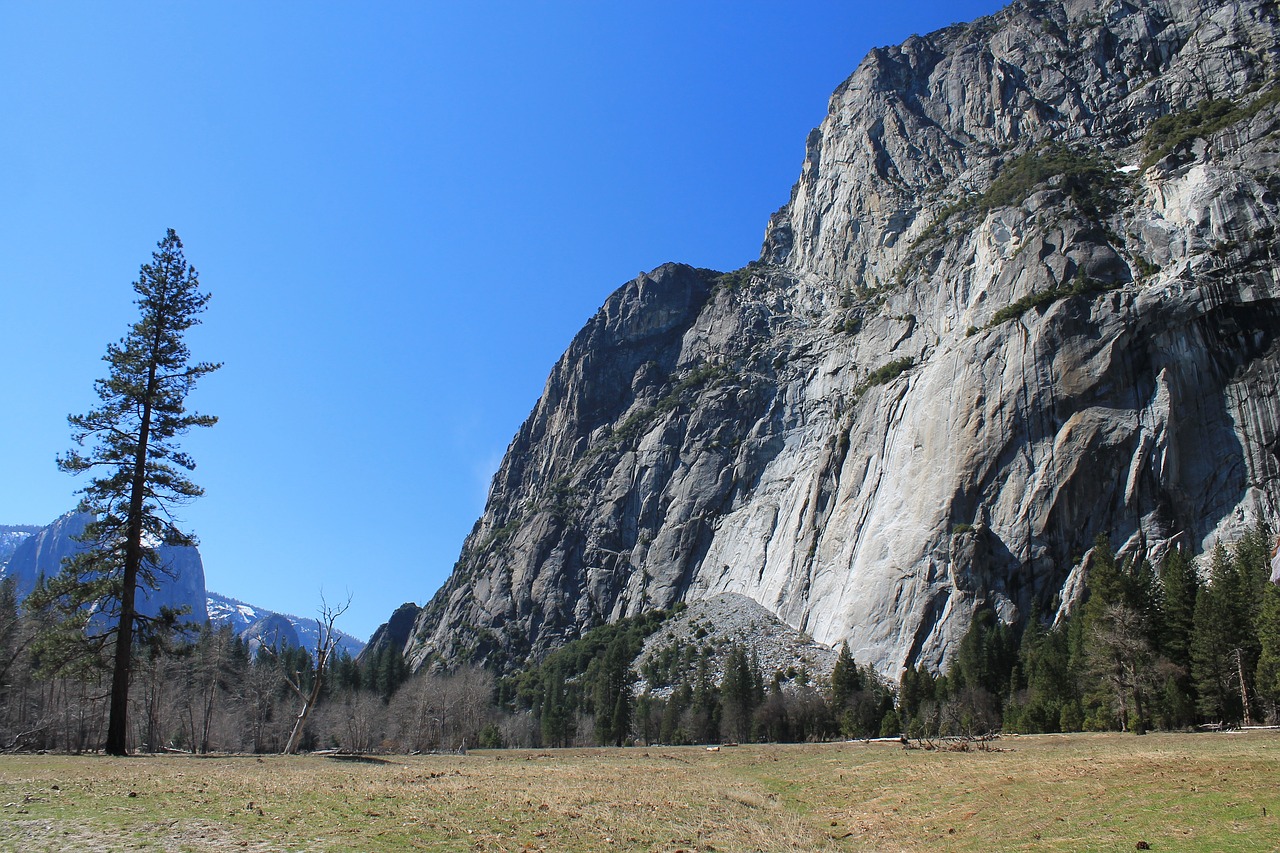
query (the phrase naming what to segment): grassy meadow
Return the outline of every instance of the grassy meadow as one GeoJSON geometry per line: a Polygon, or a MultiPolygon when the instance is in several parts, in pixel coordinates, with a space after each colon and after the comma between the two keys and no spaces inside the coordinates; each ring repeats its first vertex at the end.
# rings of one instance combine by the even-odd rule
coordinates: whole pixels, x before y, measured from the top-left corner
{"type": "Polygon", "coordinates": [[[1126,851],[1145,841],[1153,851],[1272,851],[1280,849],[1280,731],[1238,733],[1005,737],[992,743],[995,751],[904,750],[895,743],[753,745],[720,749],[649,747],[539,751],[475,751],[465,756],[394,756],[354,761],[322,756],[135,757],[0,755],[0,851],[312,851],[474,850],[487,851],[781,851],[785,850],[1126,851]]]}

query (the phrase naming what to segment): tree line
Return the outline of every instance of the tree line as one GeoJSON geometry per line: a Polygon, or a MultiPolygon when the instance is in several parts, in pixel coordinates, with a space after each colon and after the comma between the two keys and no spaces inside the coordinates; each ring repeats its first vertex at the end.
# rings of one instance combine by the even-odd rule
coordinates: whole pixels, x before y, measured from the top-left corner
{"type": "Polygon", "coordinates": [[[1270,534],[1259,525],[1232,548],[1215,547],[1203,579],[1186,553],[1174,548],[1155,568],[1146,560],[1117,560],[1105,535],[1092,548],[1085,599],[1056,622],[1031,612],[1020,631],[979,607],[945,674],[909,667],[894,686],[843,648],[826,678],[794,668],[765,674],[751,648],[705,636],[669,643],[633,668],[647,638],[669,614],[657,611],[595,628],[514,677],[500,679],[478,667],[411,675],[398,649],[379,649],[361,664],[333,651],[333,621],[342,611],[325,610],[329,631],[314,650],[279,648],[214,627],[183,628],[179,613],[141,614],[135,595],[161,582],[155,543],[195,544],[175,526],[173,510],[203,493],[187,475],[195,466],[176,438],[217,418],[186,410],[186,395],[220,364],[192,361],[183,338],[210,300],[170,229],[133,285],[140,316],[119,343],[107,346],[108,374],[95,383],[99,407],[68,418],[75,447],[57,462],[68,474],[90,474],[79,509],[94,514],[80,552],[20,604],[12,579],[0,585],[0,749],[246,751],[269,752],[324,748],[425,750],[464,747],[803,740],[901,734],[924,737],[1002,730],[1028,732],[1247,725],[1280,717],[1280,590],[1269,581],[1270,534]]]}
{"type": "MultiPolygon", "coordinates": [[[[302,750],[451,751],[473,747],[556,747],[642,743],[782,742],[886,736],[923,738],[996,732],[1181,729],[1243,725],[1280,720],[1280,589],[1268,582],[1271,534],[1258,526],[1230,549],[1219,545],[1209,554],[1204,578],[1183,551],[1170,550],[1156,570],[1145,560],[1117,560],[1104,536],[1094,543],[1084,600],[1056,624],[1034,612],[1020,632],[985,607],[978,610],[944,673],[909,667],[895,684],[855,660],[845,644],[829,675],[793,666],[767,673],[749,645],[705,632],[660,644],[642,656],[646,639],[681,609],[657,611],[599,626],[514,676],[500,678],[479,666],[413,673],[398,650],[383,646],[358,661],[338,651],[321,663],[311,649],[271,647],[209,624],[190,632],[153,633],[137,650],[128,718],[131,750],[285,752],[293,735],[302,750]],[[311,712],[299,723],[304,697],[310,697],[311,712]]],[[[68,659],[58,647],[57,614],[18,603],[12,578],[0,587],[0,749],[94,750],[105,741],[112,655],[68,659]]]]}
{"type": "Polygon", "coordinates": [[[1096,539],[1085,600],[1067,617],[1051,625],[1038,613],[1032,615],[1019,638],[987,609],[976,616],[943,681],[918,672],[902,682],[907,719],[927,725],[920,709],[936,702],[938,692],[961,699],[961,715],[976,727],[1029,733],[1058,731],[1178,729],[1246,725],[1280,720],[1280,589],[1270,582],[1271,534],[1260,524],[1229,549],[1220,543],[1209,554],[1204,578],[1184,551],[1172,549],[1155,568],[1147,560],[1117,560],[1105,536],[1096,539]]]}
{"type": "MultiPolygon", "coordinates": [[[[807,740],[879,733],[883,709],[892,707],[892,691],[868,668],[858,667],[844,648],[829,685],[801,669],[764,675],[755,656],[739,644],[678,642],[666,650],[666,675],[657,679],[657,655],[644,670],[654,681],[638,692],[634,662],[648,636],[672,614],[658,610],[595,628],[514,677],[500,678],[479,666],[463,666],[449,672],[411,671],[399,650],[384,646],[356,660],[344,651],[332,651],[324,662],[311,649],[273,646],[213,625],[155,633],[135,650],[126,742],[130,751],[238,752],[271,753],[289,751],[295,736],[300,750],[400,751],[455,751],[472,747],[544,747],[765,740],[807,740]]],[[[104,743],[109,717],[112,656],[108,647],[97,654],[68,657],[51,625],[62,619],[69,630],[83,630],[49,609],[38,609],[39,595],[19,603],[13,578],[4,580],[0,592],[0,750],[95,751],[104,743]]]]}
{"type": "MultiPolygon", "coordinates": [[[[237,635],[230,626],[206,625],[175,632],[135,648],[125,744],[129,751],[235,752],[276,753],[288,751],[295,736],[299,750],[344,749],[363,751],[457,750],[461,746],[497,743],[493,717],[494,677],[472,666],[453,673],[409,677],[400,654],[376,655],[360,663],[344,651],[332,651],[322,667],[316,650],[288,646],[276,647],[237,635]]],[[[13,578],[0,582],[0,750],[97,751],[106,742],[111,696],[111,655],[104,654],[68,659],[49,630],[50,614],[18,603],[13,578]]]]}

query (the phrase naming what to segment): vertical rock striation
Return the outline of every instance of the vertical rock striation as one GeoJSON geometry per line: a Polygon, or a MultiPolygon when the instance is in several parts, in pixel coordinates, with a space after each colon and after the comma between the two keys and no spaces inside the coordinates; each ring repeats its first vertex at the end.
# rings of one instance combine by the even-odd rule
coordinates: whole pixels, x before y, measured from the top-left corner
{"type": "Polygon", "coordinates": [[[994,16],[873,51],[832,97],[828,117],[811,135],[792,199],[769,222],[760,261],[725,275],[671,263],[615,291],[553,369],[542,398],[512,443],[452,576],[420,614],[404,647],[414,665],[468,658],[512,663],[544,653],[603,620],[725,593],[743,594],[824,644],[847,640],[856,657],[892,674],[905,664],[941,665],[962,635],[976,606],[990,604],[1008,621],[1069,607],[1080,590],[1082,557],[1099,532],[1124,551],[1157,556],[1173,542],[1203,548],[1280,509],[1279,282],[1275,246],[1280,168],[1277,7],[1263,0],[1020,0],[994,16]]]}

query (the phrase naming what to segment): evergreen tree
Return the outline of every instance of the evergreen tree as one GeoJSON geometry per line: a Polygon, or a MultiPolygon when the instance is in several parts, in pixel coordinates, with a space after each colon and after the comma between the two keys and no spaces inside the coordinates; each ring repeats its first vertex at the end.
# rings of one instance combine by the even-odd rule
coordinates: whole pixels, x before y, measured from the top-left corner
{"type": "Polygon", "coordinates": [[[1200,582],[1193,561],[1181,549],[1170,549],[1162,564],[1160,577],[1161,599],[1160,628],[1160,647],[1163,654],[1175,665],[1189,670],[1191,661],[1191,639],[1194,632],[1194,616],[1195,600],[1200,590],[1200,582]]]}
{"type": "Polygon", "coordinates": [[[566,694],[564,672],[559,666],[554,666],[547,675],[544,685],[540,710],[540,727],[543,744],[550,747],[563,747],[568,745],[569,729],[572,717],[568,704],[566,694]]]}
{"type": "Polygon", "coordinates": [[[899,693],[900,709],[909,720],[915,720],[920,716],[922,705],[936,701],[936,676],[922,662],[915,669],[907,668],[902,676],[899,693]]]}
{"type": "Polygon", "coordinates": [[[595,683],[594,701],[597,739],[603,745],[611,744],[621,746],[629,734],[633,700],[631,689],[633,678],[630,666],[632,661],[631,646],[626,635],[619,633],[610,643],[605,652],[595,683]]]}
{"type": "Polygon", "coordinates": [[[903,733],[903,728],[900,716],[894,708],[890,707],[885,713],[882,719],[879,732],[879,737],[892,737],[897,736],[903,733]]]}
{"type": "Polygon", "coordinates": [[[948,681],[951,690],[956,697],[963,695],[971,716],[984,725],[990,722],[999,723],[1001,701],[1008,693],[1014,667],[1017,661],[1017,651],[1011,629],[1001,621],[991,607],[981,607],[975,611],[970,627],[962,639],[955,658],[948,672],[948,681]],[[995,721],[986,719],[988,709],[994,711],[995,721]],[[982,714],[974,714],[974,710],[981,710],[982,714]]]}
{"type": "Polygon", "coordinates": [[[1087,577],[1088,599],[1085,604],[1086,611],[1090,602],[1097,602],[1094,606],[1098,610],[1111,603],[1125,601],[1127,597],[1126,585],[1108,535],[1099,533],[1095,538],[1087,577]]]}
{"type": "Polygon", "coordinates": [[[1241,576],[1241,581],[1248,589],[1245,599],[1250,617],[1255,617],[1261,605],[1262,593],[1269,581],[1270,573],[1271,534],[1265,523],[1260,522],[1247,531],[1233,550],[1234,561],[1241,576]]]}
{"type": "Polygon", "coordinates": [[[1034,611],[1024,631],[1019,650],[1019,673],[1017,707],[1006,710],[1005,729],[1027,733],[1053,732],[1061,729],[1061,720],[1064,707],[1072,703],[1078,704],[1078,696],[1071,670],[1067,630],[1063,627],[1048,629],[1042,624],[1039,612],[1034,611]]]}
{"type": "Polygon", "coordinates": [[[18,607],[16,589],[16,578],[9,576],[0,578],[0,689],[6,693],[9,688],[9,674],[25,649],[26,645],[21,639],[22,620],[18,607]]]}
{"type": "Polygon", "coordinates": [[[342,649],[331,658],[329,681],[335,690],[345,692],[358,692],[362,685],[362,677],[360,669],[356,661],[346,649],[342,649]]]}
{"type": "Polygon", "coordinates": [[[659,736],[661,742],[669,744],[684,743],[690,738],[683,728],[681,723],[684,713],[690,706],[692,702],[692,689],[687,680],[683,680],[673,690],[664,707],[662,715],[659,736]]]}
{"type": "Polygon", "coordinates": [[[1274,722],[1280,715],[1280,587],[1269,583],[1263,588],[1262,599],[1256,621],[1256,627],[1260,648],[1259,658],[1256,670],[1255,689],[1259,703],[1265,709],[1268,721],[1274,722]]]}
{"type": "Polygon", "coordinates": [[[688,735],[693,741],[707,743],[718,741],[720,728],[721,708],[718,692],[712,681],[710,670],[711,648],[706,646],[698,660],[697,671],[689,707],[690,725],[688,735]]]}
{"type": "Polygon", "coordinates": [[[852,700],[854,695],[863,688],[861,674],[845,640],[841,645],[837,660],[833,668],[830,680],[831,684],[830,700],[833,711],[838,717],[852,700]]]}
{"type": "Polygon", "coordinates": [[[410,675],[401,650],[384,645],[372,658],[368,671],[359,680],[366,684],[386,703],[410,675]]]}
{"type": "Polygon", "coordinates": [[[1194,627],[1195,602],[1200,590],[1199,577],[1192,560],[1180,549],[1172,549],[1167,553],[1161,566],[1160,579],[1160,610],[1158,622],[1158,649],[1168,663],[1161,675],[1161,706],[1165,728],[1175,728],[1193,724],[1195,715],[1195,692],[1192,680],[1191,650],[1194,627]]]}
{"type": "Polygon", "coordinates": [[[1194,627],[1191,646],[1192,672],[1197,694],[1198,710],[1208,719],[1224,722],[1238,722],[1244,719],[1245,709],[1241,700],[1240,679],[1241,663],[1239,655],[1247,644],[1245,636],[1249,607],[1243,600],[1247,589],[1232,558],[1220,543],[1211,555],[1209,582],[1197,597],[1193,620],[1194,627]]]}
{"type": "Polygon", "coordinates": [[[188,412],[184,401],[199,379],[221,366],[213,363],[192,363],[182,335],[198,322],[209,296],[200,292],[197,274],[186,262],[178,236],[170,229],[133,286],[141,315],[121,341],[107,347],[108,377],[95,383],[100,407],[68,418],[77,447],[92,443],[84,455],[77,448],[57,460],[61,470],[74,474],[91,472],[95,475],[82,490],[81,510],[95,515],[82,536],[86,549],[66,562],[60,575],[49,585],[53,599],[69,612],[95,608],[111,617],[112,625],[101,633],[114,636],[111,696],[105,751],[120,756],[127,752],[129,692],[136,632],[149,629],[152,623],[137,612],[136,600],[139,584],[155,590],[162,567],[157,559],[154,543],[194,545],[194,538],[177,530],[171,521],[173,508],[202,495],[202,490],[183,473],[196,467],[193,459],[179,449],[176,439],[191,428],[213,426],[216,417],[188,412]]]}
{"type": "Polygon", "coordinates": [[[722,706],[722,726],[727,737],[740,742],[746,742],[751,737],[751,727],[755,710],[758,704],[755,686],[758,680],[752,669],[745,648],[735,644],[728,655],[720,690],[722,706]]]}
{"type": "Polygon", "coordinates": [[[764,703],[766,695],[764,677],[757,650],[753,646],[750,657],[750,670],[752,678],[751,690],[752,694],[752,704],[755,709],[764,703]]]}

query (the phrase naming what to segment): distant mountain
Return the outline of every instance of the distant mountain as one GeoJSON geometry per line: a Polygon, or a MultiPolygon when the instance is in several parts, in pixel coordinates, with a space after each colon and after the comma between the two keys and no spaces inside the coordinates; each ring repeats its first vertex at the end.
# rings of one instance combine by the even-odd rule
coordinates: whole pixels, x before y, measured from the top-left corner
{"type": "Polygon", "coordinates": [[[0,525],[0,575],[19,544],[41,529],[38,525],[0,525]]]}
{"type": "MultiPolygon", "coordinates": [[[[229,623],[237,634],[247,639],[257,637],[271,638],[276,637],[287,643],[314,649],[318,638],[319,624],[316,619],[299,617],[289,614],[281,614],[212,592],[208,592],[206,601],[210,622],[217,626],[229,623]],[[278,620],[286,620],[289,627],[286,631],[278,620]]],[[[358,656],[366,645],[351,635],[338,631],[338,647],[354,657],[358,656]]]]}
{"type": "MultiPolygon", "coordinates": [[[[160,546],[157,550],[166,573],[158,590],[143,590],[139,611],[145,615],[156,615],[161,607],[189,608],[188,622],[201,624],[208,620],[215,626],[231,624],[236,633],[246,639],[271,638],[291,645],[314,649],[319,631],[318,620],[277,613],[207,590],[202,560],[197,547],[160,546]]],[[[76,553],[82,546],[77,539],[90,519],[89,514],[68,512],[47,526],[17,525],[0,525],[0,578],[15,577],[19,601],[30,594],[40,577],[52,577],[60,571],[63,559],[76,553]]],[[[338,646],[354,657],[364,649],[364,642],[339,631],[338,646]]]]}
{"type": "MultiPolygon", "coordinates": [[[[0,575],[16,579],[19,600],[29,595],[41,577],[53,577],[59,573],[63,560],[81,550],[84,546],[75,538],[81,535],[92,516],[86,513],[68,512],[46,527],[38,528],[19,542],[0,575]]],[[[200,624],[207,620],[204,571],[199,552],[195,547],[161,545],[156,550],[163,573],[161,586],[155,590],[144,588],[140,591],[138,610],[143,615],[156,616],[163,606],[178,609],[190,608],[184,621],[200,624]]]]}

